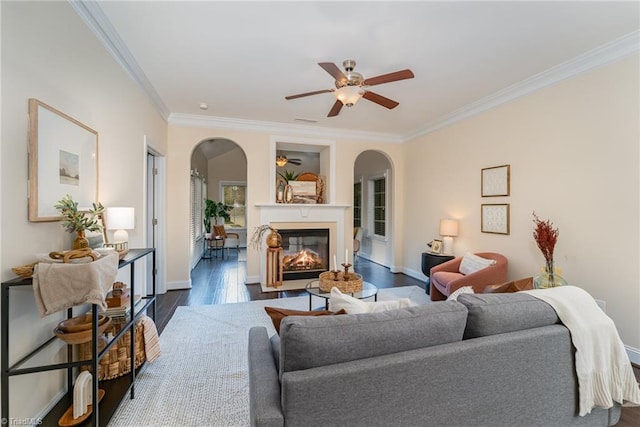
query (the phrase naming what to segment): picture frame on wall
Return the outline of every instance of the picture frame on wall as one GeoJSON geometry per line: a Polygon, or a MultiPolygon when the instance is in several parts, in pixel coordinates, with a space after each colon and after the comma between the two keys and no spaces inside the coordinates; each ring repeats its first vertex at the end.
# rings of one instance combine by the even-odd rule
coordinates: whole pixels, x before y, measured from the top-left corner
{"type": "Polygon", "coordinates": [[[502,165],[493,167],[485,168],[481,169],[481,193],[482,197],[489,197],[510,196],[510,165],[502,165]]]}
{"type": "Polygon", "coordinates": [[[93,203],[98,202],[98,133],[77,120],[32,97],[29,101],[29,182],[28,217],[30,222],[58,221],[63,219],[53,205],[69,194],[78,205],[80,210],[89,209],[93,203]]]}
{"type": "Polygon", "coordinates": [[[481,204],[481,232],[485,233],[502,234],[506,235],[510,234],[510,204],[481,204]]]}

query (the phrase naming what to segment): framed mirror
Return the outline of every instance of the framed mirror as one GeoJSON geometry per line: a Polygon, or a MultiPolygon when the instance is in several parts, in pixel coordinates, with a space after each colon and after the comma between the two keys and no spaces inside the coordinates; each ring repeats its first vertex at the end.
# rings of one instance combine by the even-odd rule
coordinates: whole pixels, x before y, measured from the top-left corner
{"type": "Polygon", "coordinates": [[[29,99],[29,192],[28,203],[29,221],[37,222],[62,220],[54,205],[67,194],[71,196],[81,210],[88,209],[98,200],[98,133],[75,119],[36,99],[29,99]]]}

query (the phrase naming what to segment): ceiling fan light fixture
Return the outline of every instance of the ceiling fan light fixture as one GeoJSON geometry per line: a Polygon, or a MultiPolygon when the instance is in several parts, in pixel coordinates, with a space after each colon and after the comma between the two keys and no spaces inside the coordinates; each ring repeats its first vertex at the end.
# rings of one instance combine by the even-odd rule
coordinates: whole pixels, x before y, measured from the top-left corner
{"type": "Polygon", "coordinates": [[[342,102],[342,104],[348,107],[354,106],[364,93],[364,90],[359,86],[343,86],[343,87],[336,89],[334,93],[335,98],[342,102]]]}
{"type": "Polygon", "coordinates": [[[288,159],[286,157],[282,156],[277,156],[276,161],[276,165],[279,167],[283,167],[288,163],[288,159]]]}

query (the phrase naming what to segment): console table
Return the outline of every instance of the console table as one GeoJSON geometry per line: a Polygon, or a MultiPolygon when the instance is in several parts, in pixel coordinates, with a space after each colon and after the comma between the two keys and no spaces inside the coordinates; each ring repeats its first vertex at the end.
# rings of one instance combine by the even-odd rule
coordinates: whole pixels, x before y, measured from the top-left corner
{"type": "Polygon", "coordinates": [[[450,255],[439,254],[428,252],[423,252],[421,266],[423,274],[427,275],[426,288],[426,293],[429,294],[430,292],[430,270],[435,266],[443,263],[450,260],[454,259],[454,256],[450,255]]]}
{"type": "MultiPolygon", "coordinates": [[[[122,325],[121,329],[105,347],[102,351],[98,351],[98,305],[91,304],[92,326],[92,358],[88,360],[73,360],[73,345],[67,345],[67,361],[62,363],[23,367],[26,363],[56,340],[57,336],[52,337],[15,363],[9,366],[9,323],[10,289],[21,287],[32,287],[32,279],[15,279],[1,283],[1,328],[2,336],[0,345],[1,371],[1,418],[8,421],[6,425],[12,425],[9,410],[9,378],[13,376],[65,369],[67,373],[67,393],[42,420],[42,425],[58,425],[58,420],[70,405],[73,400],[74,368],[90,365],[93,377],[92,412],[90,419],[90,426],[106,425],[123,396],[129,391],[130,398],[134,399],[134,388],[136,372],[134,360],[135,344],[135,335],[133,328],[137,319],[150,308],[151,312],[150,317],[155,320],[156,310],[156,261],[154,248],[144,248],[142,249],[130,249],[127,255],[119,261],[118,269],[130,265],[130,288],[135,290],[135,273],[134,262],[152,254],[152,289],[150,294],[145,288],[141,293],[144,304],[137,310],[135,306],[135,298],[131,298],[131,314],[128,321],[122,325]],[[117,384],[112,387],[104,387],[107,391],[107,396],[98,405],[98,362],[129,329],[132,329],[130,351],[129,356],[132,362],[131,373],[124,377],[129,379],[129,383],[124,386],[117,384]],[[103,417],[100,405],[104,409],[107,404],[113,407],[103,417]],[[111,395],[119,394],[114,399],[111,395]]],[[[73,308],[68,308],[67,318],[73,317],[73,308]]]]}

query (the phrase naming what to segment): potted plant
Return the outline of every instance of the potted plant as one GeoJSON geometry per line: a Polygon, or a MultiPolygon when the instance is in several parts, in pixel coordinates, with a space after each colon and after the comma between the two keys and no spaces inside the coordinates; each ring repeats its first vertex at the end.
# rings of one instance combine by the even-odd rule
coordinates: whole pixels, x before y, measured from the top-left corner
{"type": "Polygon", "coordinates": [[[204,219],[203,219],[205,231],[205,238],[211,238],[211,218],[215,209],[215,202],[209,199],[205,199],[204,219]]]}
{"type": "Polygon", "coordinates": [[[77,236],[73,244],[73,249],[87,248],[89,243],[85,236],[85,231],[100,231],[102,227],[100,221],[100,217],[105,209],[101,203],[93,203],[92,209],[88,211],[78,211],[78,202],[74,202],[71,196],[68,194],[53,207],[60,212],[63,218],[62,224],[69,233],[76,232],[77,236]]]}
{"type": "MultiPolygon", "coordinates": [[[[284,172],[278,172],[278,174],[286,183],[283,190],[282,195],[284,203],[291,203],[293,200],[293,190],[289,182],[294,181],[298,178],[299,174],[289,170],[285,170],[284,172]]],[[[278,188],[278,195],[280,191],[278,188]]]]}

